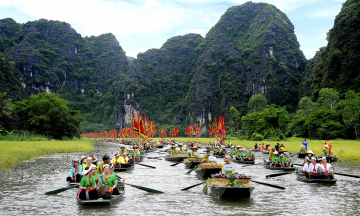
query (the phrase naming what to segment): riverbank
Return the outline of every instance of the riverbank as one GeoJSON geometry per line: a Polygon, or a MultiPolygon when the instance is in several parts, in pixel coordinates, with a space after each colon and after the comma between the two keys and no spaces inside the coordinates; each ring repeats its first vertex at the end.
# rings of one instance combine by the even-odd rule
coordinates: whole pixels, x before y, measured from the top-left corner
{"type": "Polygon", "coordinates": [[[10,169],[16,164],[20,162],[25,160],[29,160],[32,158],[37,157],[41,155],[47,155],[57,153],[85,152],[94,150],[94,145],[95,140],[76,140],[58,141],[52,140],[50,141],[0,141],[0,170],[10,169]]]}
{"type": "MultiPolygon", "coordinates": [[[[330,140],[332,147],[333,152],[336,156],[342,160],[356,162],[360,162],[360,140],[330,140]]],[[[255,143],[259,143],[257,144],[268,142],[271,146],[275,146],[278,143],[283,143],[288,151],[292,153],[297,153],[300,151],[300,147],[303,139],[299,138],[290,138],[285,141],[261,141],[255,142],[257,141],[239,140],[235,138],[230,140],[234,146],[242,145],[241,146],[246,148],[250,148],[254,147],[255,143]]],[[[311,150],[318,156],[322,155],[322,147],[324,146],[325,140],[311,140],[307,139],[308,143],[308,150],[311,150]]],[[[199,142],[205,144],[209,143],[209,139],[212,143],[216,140],[213,138],[193,138],[192,141],[199,142]]],[[[190,139],[183,137],[172,137],[166,139],[170,140],[174,140],[179,141],[186,142],[190,139]]],[[[229,140],[226,140],[226,145],[228,145],[229,140]]]]}

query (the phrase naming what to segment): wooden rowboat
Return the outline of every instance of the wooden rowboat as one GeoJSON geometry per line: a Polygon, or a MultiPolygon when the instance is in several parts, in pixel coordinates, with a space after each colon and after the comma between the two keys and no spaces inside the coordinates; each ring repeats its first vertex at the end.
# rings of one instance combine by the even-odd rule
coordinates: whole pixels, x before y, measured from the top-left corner
{"type": "Polygon", "coordinates": [[[306,157],[306,153],[297,153],[298,158],[305,158],[306,157]]]}
{"type": "Polygon", "coordinates": [[[313,179],[305,178],[304,173],[302,172],[296,172],[296,174],[297,180],[308,183],[314,183],[331,184],[335,184],[337,181],[337,179],[333,178],[335,179],[313,179]]]}
{"type": "Polygon", "coordinates": [[[216,174],[220,172],[221,172],[221,168],[206,168],[204,169],[196,169],[195,171],[198,176],[204,178],[210,178],[212,174],[216,174]]]}
{"type": "Polygon", "coordinates": [[[139,159],[136,159],[135,157],[135,162],[142,162],[144,158],[144,156],[142,153],[139,157],[139,159]]]}
{"type": "Polygon", "coordinates": [[[190,161],[186,163],[184,163],[186,168],[191,169],[195,167],[196,166],[202,162],[200,161],[190,161]]]}
{"type": "Polygon", "coordinates": [[[82,200],[77,197],[76,197],[78,204],[83,205],[81,206],[86,206],[103,205],[112,205],[119,201],[123,196],[125,193],[125,187],[123,186],[119,186],[119,192],[121,192],[120,195],[116,195],[114,196],[110,199],[102,199],[86,200],[82,200]]]}
{"type": "Polygon", "coordinates": [[[113,170],[116,172],[121,172],[130,171],[134,169],[135,165],[134,163],[132,166],[128,167],[124,168],[126,167],[120,168],[122,167],[117,167],[113,170]]]}
{"type": "Polygon", "coordinates": [[[325,156],[327,160],[328,164],[330,162],[337,162],[338,158],[335,156],[325,156]]]}
{"type": "Polygon", "coordinates": [[[264,159],[264,164],[266,169],[275,170],[291,171],[292,171],[296,169],[296,167],[276,167],[270,166],[270,162],[268,162],[265,160],[264,159]]]}
{"type": "Polygon", "coordinates": [[[153,152],[157,150],[157,147],[153,147],[155,148],[151,148],[150,150],[147,150],[147,152],[153,152]]]}
{"type": "Polygon", "coordinates": [[[211,190],[211,194],[218,198],[229,198],[233,199],[244,198],[250,198],[252,193],[254,189],[254,187],[217,187],[215,186],[210,189],[211,190]]]}
{"type": "Polygon", "coordinates": [[[165,157],[165,160],[170,161],[176,162],[180,162],[189,157],[165,157]]]}

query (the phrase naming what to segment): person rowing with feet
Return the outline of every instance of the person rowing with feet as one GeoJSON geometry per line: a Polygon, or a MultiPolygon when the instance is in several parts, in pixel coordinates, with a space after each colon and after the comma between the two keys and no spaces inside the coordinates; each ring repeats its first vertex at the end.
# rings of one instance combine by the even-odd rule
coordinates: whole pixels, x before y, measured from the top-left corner
{"type": "Polygon", "coordinates": [[[231,159],[229,155],[226,155],[225,158],[225,163],[222,164],[222,171],[220,172],[228,174],[234,174],[235,172],[235,167],[233,163],[229,161],[231,160],[231,159]],[[232,163],[232,166],[227,166],[230,165],[231,165],[232,163]]]}
{"type": "Polygon", "coordinates": [[[73,167],[72,165],[70,175],[71,176],[67,177],[67,181],[73,183],[81,182],[80,181],[82,176],[81,176],[83,169],[82,170],[82,165],[79,164],[79,160],[78,159],[74,159],[76,160],[73,160],[73,167]]]}
{"type": "Polygon", "coordinates": [[[111,169],[109,164],[104,164],[106,165],[103,165],[104,174],[100,177],[99,182],[99,186],[100,190],[102,190],[99,194],[99,198],[107,199],[111,199],[112,195],[119,195],[119,191],[117,189],[117,180],[116,176],[112,175],[111,169]]]}
{"type": "Polygon", "coordinates": [[[317,159],[314,157],[311,158],[311,163],[309,167],[309,173],[310,179],[316,179],[318,178],[318,174],[317,174],[320,167],[320,164],[317,163],[317,159]]]}
{"type": "Polygon", "coordinates": [[[306,162],[303,166],[303,171],[306,178],[310,178],[309,173],[310,172],[311,158],[309,158],[311,157],[307,158],[306,162]]]}
{"type": "Polygon", "coordinates": [[[86,169],[82,172],[83,176],[80,182],[79,187],[80,190],[78,196],[79,199],[84,200],[97,199],[97,192],[96,187],[97,189],[95,177],[91,174],[96,171],[96,167],[93,165],[94,166],[86,167],[86,169]]]}
{"type": "Polygon", "coordinates": [[[322,175],[320,176],[324,179],[333,179],[333,177],[331,173],[332,173],[334,169],[335,171],[335,169],[331,164],[327,163],[327,159],[328,158],[324,157],[322,159],[322,164],[320,165],[321,173],[322,175]]]}

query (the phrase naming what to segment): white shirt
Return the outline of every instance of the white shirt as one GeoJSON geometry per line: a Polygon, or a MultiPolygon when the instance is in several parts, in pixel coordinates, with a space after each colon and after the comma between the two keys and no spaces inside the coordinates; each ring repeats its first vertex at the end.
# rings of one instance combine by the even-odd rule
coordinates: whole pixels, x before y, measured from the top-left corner
{"type": "Polygon", "coordinates": [[[312,171],[316,173],[318,169],[320,166],[320,164],[316,163],[315,167],[315,171],[314,169],[314,165],[312,162],[309,167],[309,171],[312,171]]]}
{"type": "Polygon", "coordinates": [[[332,167],[331,164],[325,163],[327,164],[323,164],[320,166],[322,174],[323,173],[325,173],[325,175],[328,175],[330,172],[332,167]],[[326,165],[326,169],[325,167],[326,165]]]}
{"type": "Polygon", "coordinates": [[[307,163],[306,162],[303,166],[303,171],[305,171],[309,172],[311,170],[309,169],[311,164],[310,165],[307,163]]]}

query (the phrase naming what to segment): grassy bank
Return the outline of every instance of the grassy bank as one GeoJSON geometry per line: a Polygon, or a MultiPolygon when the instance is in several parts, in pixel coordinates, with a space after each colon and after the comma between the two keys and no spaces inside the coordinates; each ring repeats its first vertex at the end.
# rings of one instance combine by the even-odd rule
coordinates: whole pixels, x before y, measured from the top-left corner
{"type": "Polygon", "coordinates": [[[79,140],[59,141],[52,140],[50,141],[0,141],[0,170],[11,169],[16,163],[36,157],[42,155],[47,155],[55,153],[85,152],[90,151],[94,149],[93,145],[94,141],[83,140],[79,140]]]}
{"type": "MultiPolygon", "coordinates": [[[[357,162],[360,162],[360,140],[330,140],[334,154],[342,160],[357,162]]],[[[253,141],[241,140],[235,139],[230,139],[233,145],[240,145],[246,148],[252,148],[255,143],[263,143],[268,142],[271,146],[275,146],[277,142],[285,144],[286,149],[292,153],[296,153],[300,151],[300,146],[302,142],[302,138],[290,138],[285,141],[263,141],[257,142],[253,141]]],[[[318,156],[322,154],[321,148],[325,142],[324,140],[308,140],[308,149],[311,150],[318,156]]],[[[209,144],[209,138],[193,138],[192,141],[197,141],[203,144],[209,144]]],[[[178,141],[187,142],[189,138],[179,138],[175,137],[174,139],[178,141]]],[[[210,140],[212,143],[216,140],[212,138],[210,140]]],[[[226,140],[227,145],[229,140],[226,140]]]]}

